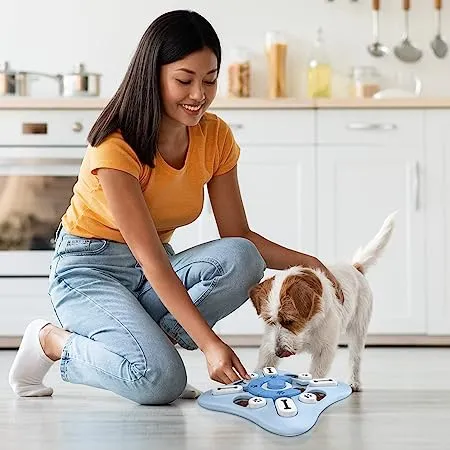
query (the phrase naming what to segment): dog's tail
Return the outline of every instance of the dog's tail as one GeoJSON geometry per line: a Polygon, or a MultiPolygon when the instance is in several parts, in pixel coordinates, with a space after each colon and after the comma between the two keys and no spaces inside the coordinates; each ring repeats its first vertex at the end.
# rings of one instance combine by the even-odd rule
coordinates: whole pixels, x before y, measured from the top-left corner
{"type": "Polygon", "coordinates": [[[394,219],[397,212],[396,210],[386,218],[381,228],[373,239],[364,247],[360,247],[353,256],[352,264],[357,270],[363,274],[365,274],[368,268],[376,263],[376,262],[381,255],[384,249],[388,243],[392,234],[394,227],[394,219]]]}

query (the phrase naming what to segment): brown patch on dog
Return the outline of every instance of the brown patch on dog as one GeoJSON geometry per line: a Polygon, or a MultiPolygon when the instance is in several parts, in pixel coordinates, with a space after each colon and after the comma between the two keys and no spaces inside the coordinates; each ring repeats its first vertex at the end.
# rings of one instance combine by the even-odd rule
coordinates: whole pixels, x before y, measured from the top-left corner
{"type": "Polygon", "coordinates": [[[362,274],[364,275],[365,273],[363,266],[357,263],[353,264],[353,267],[362,274]]]}
{"type": "Polygon", "coordinates": [[[267,279],[256,285],[249,290],[249,296],[256,310],[258,315],[261,315],[263,305],[267,302],[269,293],[272,288],[272,285],[275,277],[273,275],[271,278],[267,279]]]}
{"type": "Polygon", "coordinates": [[[298,334],[306,325],[309,320],[316,314],[321,311],[321,299],[323,292],[322,285],[319,278],[310,270],[306,270],[300,274],[290,276],[284,280],[280,294],[280,307],[278,315],[278,319],[281,325],[293,333],[298,334]]]}

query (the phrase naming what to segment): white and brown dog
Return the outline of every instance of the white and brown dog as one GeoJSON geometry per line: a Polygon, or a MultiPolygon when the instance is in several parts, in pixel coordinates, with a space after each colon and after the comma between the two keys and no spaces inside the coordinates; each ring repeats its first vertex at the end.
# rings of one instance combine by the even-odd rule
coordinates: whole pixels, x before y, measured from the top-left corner
{"type": "Polygon", "coordinates": [[[334,359],[340,336],[345,333],[348,337],[351,372],[350,384],[355,392],[361,390],[360,373],[361,356],[364,346],[372,310],[372,293],[368,281],[364,275],[369,267],[375,263],[390,239],[394,226],[394,212],[385,221],[379,232],[366,246],[359,249],[354,256],[352,263],[340,263],[328,267],[340,284],[344,295],[344,301],[340,302],[333,285],[322,271],[298,266],[287,269],[253,287],[248,294],[258,314],[265,321],[265,331],[260,349],[257,370],[270,366],[277,367],[280,359],[303,351],[312,354],[310,372],[314,378],[321,378],[326,376],[334,359]]]}

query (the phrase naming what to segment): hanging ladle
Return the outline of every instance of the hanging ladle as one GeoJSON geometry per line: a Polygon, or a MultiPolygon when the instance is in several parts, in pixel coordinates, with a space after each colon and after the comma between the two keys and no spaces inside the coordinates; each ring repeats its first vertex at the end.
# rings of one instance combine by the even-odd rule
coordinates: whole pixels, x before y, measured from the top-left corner
{"type": "Polygon", "coordinates": [[[367,48],[370,54],[375,57],[381,57],[387,54],[389,50],[386,46],[382,45],[379,41],[379,18],[380,0],[373,0],[372,3],[373,30],[373,41],[367,48]]]}
{"type": "Polygon", "coordinates": [[[405,13],[405,30],[403,38],[400,44],[394,47],[394,53],[398,59],[404,62],[411,63],[417,62],[422,56],[422,51],[413,46],[409,40],[409,18],[410,0],[403,0],[403,9],[405,13]]]}
{"type": "Polygon", "coordinates": [[[431,47],[436,57],[440,58],[444,58],[448,51],[448,46],[441,36],[441,16],[442,0],[435,0],[435,7],[437,14],[437,33],[434,39],[431,43],[431,47]]]}

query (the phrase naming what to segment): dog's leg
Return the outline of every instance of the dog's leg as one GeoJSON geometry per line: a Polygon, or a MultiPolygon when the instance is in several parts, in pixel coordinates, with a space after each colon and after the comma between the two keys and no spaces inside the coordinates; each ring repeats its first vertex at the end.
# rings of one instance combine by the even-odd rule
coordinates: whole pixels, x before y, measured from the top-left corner
{"type": "Polygon", "coordinates": [[[328,373],[330,369],[335,356],[337,347],[337,343],[327,343],[321,347],[313,352],[311,361],[310,372],[313,378],[321,378],[325,377],[328,373]]]}
{"type": "Polygon", "coordinates": [[[362,390],[361,385],[360,375],[361,359],[362,354],[365,344],[365,336],[353,331],[349,335],[349,355],[351,371],[351,375],[349,383],[351,387],[354,392],[358,392],[362,390]]]}
{"type": "Polygon", "coordinates": [[[372,311],[372,293],[370,291],[358,299],[358,310],[354,321],[346,332],[349,339],[349,360],[351,372],[349,383],[355,393],[362,390],[360,375],[362,353],[364,349],[369,324],[372,311]]]}
{"type": "Polygon", "coordinates": [[[265,367],[278,367],[279,363],[279,359],[275,353],[275,346],[271,339],[265,336],[263,337],[263,341],[260,347],[259,352],[257,367],[256,366],[255,371],[261,371],[265,367]]]}

